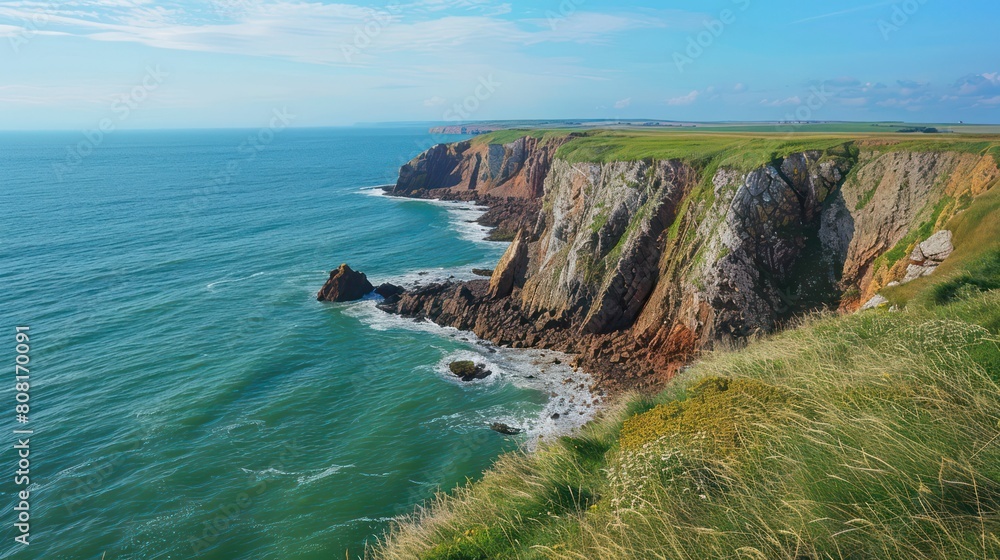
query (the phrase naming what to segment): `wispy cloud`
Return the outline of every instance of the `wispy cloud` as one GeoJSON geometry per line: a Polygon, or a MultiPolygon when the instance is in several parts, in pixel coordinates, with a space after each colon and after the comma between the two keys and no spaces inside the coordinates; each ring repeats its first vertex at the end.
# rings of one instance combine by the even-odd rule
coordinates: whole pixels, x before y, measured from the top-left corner
{"type": "MultiPolygon", "coordinates": [[[[394,10],[374,9],[353,4],[327,4],[289,0],[266,2],[259,0],[216,0],[216,8],[239,11],[238,15],[222,20],[176,8],[152,6],[145,0],[75,0],[53,8],[47,3],[23,1],[0,4],[0,21],[23,22],[43,12],[49,29],[97,41],[137,43],[157,48],[284,58],[302,62],[333,65],[359,62],[344,60],[341,46],[356,42],[359,29],[386,28],[392,30],[365,39],[365,54],[369,59],[381,53],[444,51],[459,53],[463,47],[479,52],[498,44],[516,48],[545,43],[603,43],[613,36],[634,29],[670,26],[671,17],[676,21],[683,12],[672,12],[657,18],[646,14],[576,12],[555,28],[540,20],[500,17],[510,12],[510,6],[481,0],[421,0],[415,3],[394,5],[394,10]]],[[[17,32],[17,25],[4,25],[4,34],[17,32]]]]}
{"type": "Polygon", "coordinates": [[[687,94],[687,95],[671,98],[667,100],[667,104],[671,106],[679,106],[690,105],[694,103],[698,99],[701,94],[698,90],[694,90],[687,94]]]}
{"type": "Polygon", "coordinates": [[[887,1],[886,1],[876,3],[858,7],[842,10],[827,13],[808,17],[793,21],[791,24],[795,25],[831,18],[847,15],[860,12],[867,11],[893,4],[895,2],[887,1]]]}

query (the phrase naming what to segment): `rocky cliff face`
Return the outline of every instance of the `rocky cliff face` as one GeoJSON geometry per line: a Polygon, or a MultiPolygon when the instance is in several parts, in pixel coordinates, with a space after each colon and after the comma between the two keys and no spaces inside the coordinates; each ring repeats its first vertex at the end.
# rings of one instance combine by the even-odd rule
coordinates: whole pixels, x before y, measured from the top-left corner
{"type": "Polygon", "coordinates": [[[430,196],[448,198],[486,197],[536,199],[543,195],[543,186],[557,149],[567,138],[543,140],[527,136],[506,144],[491,144],[472,140],[451,144],[438,144],[403,166],[391,194],[402,196],[430,196]]]}
{"type": "Polygon", "coordinates": [[[656,385],[664,381],[701,349],[775,330],[800,313],[824,307],[854,310],[887,283],[904,278],[912,250],[1000,177],[992,156],[943,152],[896,151],[859,142],[828,149],[791,154],[749,171],[672,160],[598,163],[573,163],[553,157],[560,143],[525,138],[511,144],[438,146],[403,168],[395,193],[423,196],[430,185],[449,193],[473,192],[484,199],[500,196],[526,204],[519,224],[533,223],[529,235],[520,236],[491,280],[431,286],[408,293],[385,309],[469,330],[502,344],[551,348],[571,352],[608,387],[656,385]],[[512,281],[514,262],[525,272],[512,281]]]}

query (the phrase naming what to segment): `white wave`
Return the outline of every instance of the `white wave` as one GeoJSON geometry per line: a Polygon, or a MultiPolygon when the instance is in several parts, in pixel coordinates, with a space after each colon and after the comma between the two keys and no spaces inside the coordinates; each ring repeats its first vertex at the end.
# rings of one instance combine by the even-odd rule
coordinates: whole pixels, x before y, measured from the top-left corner
{"type": "Polygon", "coordinates": [[[384,197],[388,196],[389,189],[394,185],[380,185],[382,186],[366,187],[361,188],[357,192],[360,194],[367,196],[380,197],[384,197]]]}
{"type": "Polygon", "coordinates": [[[398,203],[409,203],[432,204],[443,208],[447,211],[450,224],[462,239],[493,248],[504,247],[508,242],[489,241],[487,238],[492,228],[478,223],[478,219],[488,211],[490,207],[466,201],[449,201],[438,199],[427,199],[393,196],[388,194],[387,187],[393,186],[391,185],[360,189],[361,193],[370,196],[383,197],[398,203]]]}
{"type": "Polygon", "coordinates": [[[489,425],[498,422],[523,430],[529,447],[534,447],[539,440],[566,435],[574,432],[592,419],[600,406],[600,398],[591,393],[592,377],[582,370],[575,370],[568,365],[571,357],[557,351],[501,348],[479,340],[470,350],[456,351],[444,357],[434,369],[451,382],[460,383],[471,388],[499,383],[510,383],[519,388],[537,391],[549,397],[540,411],[530,406],[511,406],[480,411],[476,419],[479,425],[489,425]],[[481,364],[494,373],[485,379],[463,384],[450,373],[448,365],[455,360],[470,360],[481,364]]]}
{"type": "Polygon", "coordinates": [[[214,433],[226,432],[227,435],[232,433],[235,430],[243,428],[253,427],[259,429],[263,428],[265,424],[264,420],[255,419],[247,420],[249,419],[244,419],[229,425],[216,427],[211,431],[214,433]]]}
{"type": "Polygon", "coordinates": [[[472,340],[476,336],[471,333],[467,333],[451,327],[442,327],[428,320],[415,320],[384,312],[377,308],[378,300],[361,300],[344,307],[344,314],[353,317],[366,325],[370,328],[377,331],[406,330],[430,333],[454,339],[468,338],[472,340]]]}
{"type": "Polygon", "coordinates": [[[359,475],[364,477],[379,478],[384,478],[389,476],[398,471],[392,471],[384,473],[358,473],[359,475]]]}
{"type": "Polygon", "coordinates": [[[267,274],[267,272],[258,272],[248,276],[240,278],[230,279],[225,279],[212,282],[206,285],[206,289],[213,291],[216,286],[226,284],[241,282],[261,276],[267,274]]]}
{"type": "Polygon", "coordinates": [[[301,476],[297,479],[298,485],[305,485],[332,475],[335,474],[344,469],[354,467],[353,463],[352,465],[333,465],[323,470],[316,474],[306,476],[306,475],[301,476]]]}
{"type": "Polygon", "coordinates": [[[241,467],[241,469],[244,473],[251,474],[259,479],[278,476],[295,476],[300,473],[287,472],[274,468],[269,468],[261,470],[254,470],[241,467]]]}
{"type": "Polygon", "coordinates": [[[451,428],[466,431],[463,427],[479,427],[497,422],[502,422],[525,431],[529,447],[533,447],[540,439],[565,435],[573,432],[593,418],[600,405],[600,398],[591,392],[592,378],[588,373],[568,366],[572,357],[556,351],[502,348],[479,338],[473,333],[450,327],[440,326],[428,320],[417,321],[381,311],[376,307],[377,301],[361,301],[346,308],[344,312],[376,331],[407,330],[429,333],[469,345],[467,349],[456,351],[444,356],[432,369],[445,380],[473,389],[493,386],[499,383],[510,383],[520,388],[538,391],[549,396],[548,400],[540,412],[511,408],[506,411],[489,411],[488,416],[462,417],[454,415],[436,418],[430,422],[447,422],[451,428]],[[449,370],[450,362],[459,360],[470,360],[483,365],[493,373],[487,378],[466,383],[459,381],[449,370]]]}

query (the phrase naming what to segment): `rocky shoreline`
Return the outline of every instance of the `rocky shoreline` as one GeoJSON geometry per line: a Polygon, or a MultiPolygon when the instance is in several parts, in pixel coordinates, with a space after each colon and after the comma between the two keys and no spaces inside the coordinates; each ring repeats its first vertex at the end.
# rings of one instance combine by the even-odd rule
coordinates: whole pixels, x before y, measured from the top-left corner
{"type": "Polygon", "coordinates": [[[594,391],[657,390],[706,349],[732,346],[779,329],[816,310],[856,311],[885,288],[932,273],[951,250],[931,235],[945,236],[942,226],[1000,178],[1000,170],[992,157],[949,151],[890,150],[854,139],[782,156],[754,168],[674,159],[578,163],[556,158],[557,149],[576,137],[552,135],[541,138],[526,136],[505,145],[476,140],[435,146],[400,168],[399,180],[384,192],[388,196],[473,203],[487,208],[477,222],[493,228],[490,237],[512,242],[493,271],[478,270],[466,280],[449,279],[394,291],[378,305],[385,312],[474,333],[479,338],[512,348],[552,350],[574,355],[571,366],[595,373],[594,391]]]}
{"type": "MultiPolygon", "coordinates": [[[[469,332],[484,340],[508,348],[548,350],[570,355],[568,363],[571,368],[590,372],[594,381],[589,390],[598,395],[633,389],[653,388],[660,385],[696,356],[683,346],[667,354],[658,356],[659,364],[646,359],[651,356],[644,348],[620,333],[604,335],[580,334],[579,326],[547,316],[533,318],[520,304],[529,259],[527,245],[532,242],[529,231],[535,227],[540,214],[540,201],[527,201],[461,193],[421,190],[403,198],[470,203],[489,208],[477,222],[493,229],[487,239],[497,241],[497,237],[510,238],[512,244],[487,279],[448,280],[410,287],[383,285],[378,288],[391,290],[392,294],[376,305],[384,312],[419,321],[430,321],[438,325],[469,332]],[[658,376],[657,369],[665,365],[666,375],[658,376]]],[[[478,268],[473,274],[484,275],[478,268]]]]}

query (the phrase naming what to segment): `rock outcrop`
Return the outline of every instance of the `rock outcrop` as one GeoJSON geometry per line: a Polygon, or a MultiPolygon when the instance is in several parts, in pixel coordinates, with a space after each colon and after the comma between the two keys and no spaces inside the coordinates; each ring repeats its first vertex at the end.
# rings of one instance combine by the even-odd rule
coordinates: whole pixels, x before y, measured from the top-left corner
{"type": "Polygon", "coordinates": [[[525,230],[520,230],[511,244],[505,252],[491,275],[488,293],[489,297],[495,299],[508,297],[516,287],[523,287],[528,265],[529,240],[525,230]]]}
{"type": "Polygon", "coordinates": [[[492,430],[503,435],[519,435],[522,431],[521,429],[512,427],[504,423],[496,422],[491,425],[492,430]]]}
{"type": "Polygon", "coordinates": [[[341,302],[354,301],[362,298],[373,291],[374,287],[368,280],[365,274],[353,270],[346,264],[341,264],[338,269],[331,271],[329,279],[317,295],[318,301],[341,302]]]}
{"type": "Polygon", "coordinates": [[[435,147],[403,168],[395,193],[411,196],[473,196],[477,200],[503,201],[518,208],[514,240],[489,281],[449,282],[417,288],[382,306],[385,310],[475,332],[480,337],[507,346],[548,348],[577,354],[575,365],[585,366],[606,388],[659,386],[703,349],[719,343],[732,344],[778,329],[802,313],[818,309],[857,310],[887,284],[904,280],[908,266],[921,266],[920,275],[937,266],[953,248],[943,231],[920,243],[916,231],[941,231],[944,223],[1000,178],[1000,171],[992,157],[954,152],[896,150],[863,141],[785,155],[751,170],[677,160],[578,162],[554,158],[555,148],[572,139],[542,141],[527,137],[503,146],[471,142],[435,147]]]}
{"type": "Polygon", "coordinates": [[[383,283],[374,289],[374,292],[385,300],[390,301],[397,301],[405,291],[403,287],[388,283],[383,283]]]}
{"type": "Polygon", "coordinates": [[[475,363],[471,361],[456,361],[449,364],[449,368],[450,372],[465,382],[469,382],[475,380],[484,379],[493,373],[486,369],[484,365],[475,363]]]}
{"type": "Polygon", "coordinates": [[[883,296],[877,294],[860,307],[859,311],[863,311],[871,309],[875,309],[889,304],[889,300],[883,296]]]}
{"type": "Polygon", "coordinates": [[[430,195],[436,198],[445,197],[445,190],[457,196],[473,191],[480,197],[517,198],[529,200],[540,198],[543,193],[543,185],[555,156],[556,151],[568,138],[542,140],[529,136],[525,136],[507,144],[493,144],[476,140],[434,146],[402,167],[396,184],[389,194],[400,196],[428,196],[428,191],[436,191],[430,195]]]}
{"type": "Polygon", "coordinates": [[[909,258],[910,262],[907,267],[905,276],[901,282],[905,283],[933,273],[941,263],[950,256],[954,249],[952,242],[952,233],[946,229],[938,232],[920,244],[914,249],[909,258]]]}

